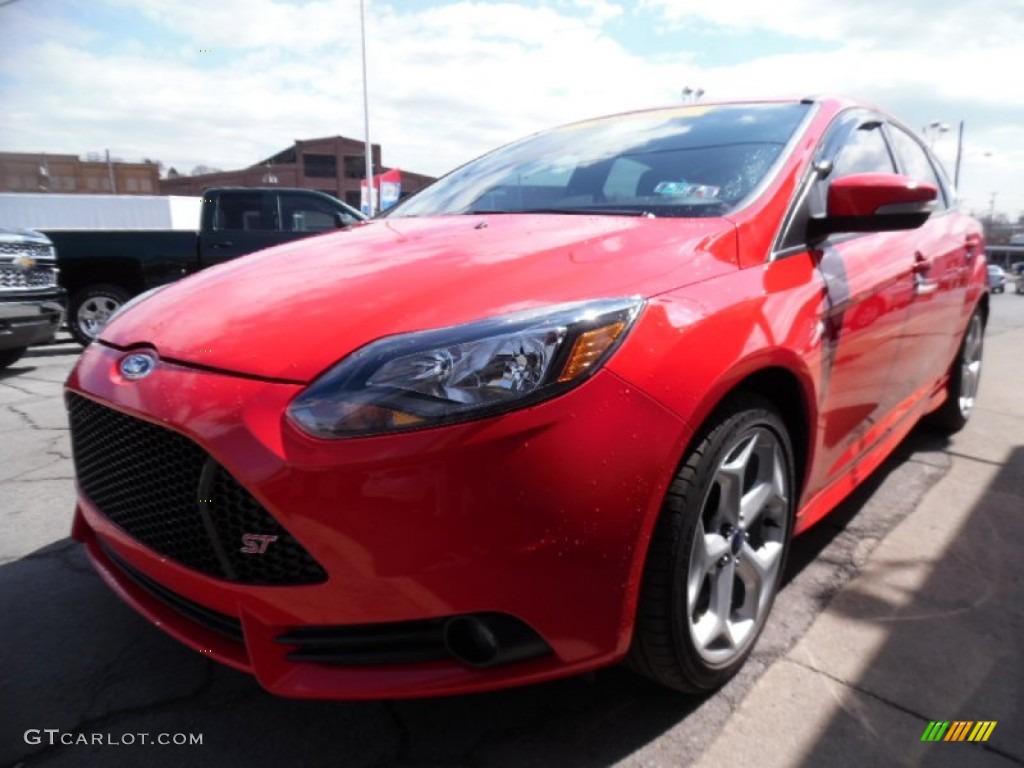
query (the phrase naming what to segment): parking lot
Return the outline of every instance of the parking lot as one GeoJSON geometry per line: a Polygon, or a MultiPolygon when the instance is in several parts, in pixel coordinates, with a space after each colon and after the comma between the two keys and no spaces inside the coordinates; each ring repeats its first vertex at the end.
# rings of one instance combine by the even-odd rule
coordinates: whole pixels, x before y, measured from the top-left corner
{"type": "MultiPolygon", "coordinates": [[[[0,378],[0,487],[4,536],[0,545],[0,613],[3,617],[6,663],[0,679],[0,765],[177,765],[333,765],[356,766],[411,765],[687,765],[721,745],[721,732],[769,668],[793,649],[840,590],[867,566],[873,553],[949,471],[960,451],[926,430],[916,430],[881,469],[823,523],[795,542],[783,591],[750,664],[720,692],[707,698],[689,698],[664,692],[621,669],[498,693],[431,700],[358,704],[285,700],[266,695],[252,679],[210,661],[170,639],[120,602],[91,569],[80,547],[68,538],[74,500],[72,464],[60,388],[80,349],[63,336],[55,345],[34,349],[0,378]],[[202,734],[201,745],[151,746],[125,734],[202,734]],[[89,744],[51,745],[44,735],[34,743],[24,734],[49,729],[89,736],[89,744]],[[94,734],[103,734],[109,743],[95,743],[94,734]]],[[[994,380],[996,373],[1018,366],[1024,335],[1024,297],[1011,292],[993,296],[986,367],[977,420],[967,427],[968,440],[984,440],[981,430],[1022,423],[1018,382],[994,380]],[[989,403],[1012,403],[1016,391],[1016,414],[1007,422],[989,403]]],[[[1019,643],[1019,605],[1001,628],[1003,645],[1019,643]]],[[[987,753],[992,765],[1023,765],[1024,755],[1009,750],[987,753]]],[[[1006,706],[1020,715],[1019,690],[1006,706]]],[[[944,701],[934,701],[935,718],[943,715],[944,701]]],[[[1019,721],[1000,723],[1006,732],[1019,727],[1019,721]]]]}

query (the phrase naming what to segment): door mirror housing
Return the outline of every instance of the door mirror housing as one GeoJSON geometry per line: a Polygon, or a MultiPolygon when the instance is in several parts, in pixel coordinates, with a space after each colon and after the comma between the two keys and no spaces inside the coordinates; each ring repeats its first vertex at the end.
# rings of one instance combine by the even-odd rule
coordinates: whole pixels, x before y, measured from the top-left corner
{"type": "Polygon", "coordinates": [[[845,176],[837,179],[828,185],[825,217],[811,218],[808,227],[809,239],[815,243],[834,233],[895,231],[913,229],[923,225],[935,208],[938,190],[935,186],[913,180],[900,174],[866,173],[845,176]]]}

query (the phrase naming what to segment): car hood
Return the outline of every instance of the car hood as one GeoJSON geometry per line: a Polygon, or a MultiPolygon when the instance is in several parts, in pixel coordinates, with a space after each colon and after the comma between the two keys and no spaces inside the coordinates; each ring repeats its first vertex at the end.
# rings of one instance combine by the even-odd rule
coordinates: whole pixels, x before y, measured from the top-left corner
{"type": "Polygon", "coordinates": [[[580,300],[638,295],[650,296],[736,268],[737,252],[734,224],[723,218],[694,220],[572,215],[509,214],[375,220],[348,230],[272,248],[202,272],[157,293],[124,312],[103,330],[101,341],[120,348],[150,343],[164,359],[273,379],[307,382],[355,349],[383,336],[454,325],[522,309],[580,300]]]}

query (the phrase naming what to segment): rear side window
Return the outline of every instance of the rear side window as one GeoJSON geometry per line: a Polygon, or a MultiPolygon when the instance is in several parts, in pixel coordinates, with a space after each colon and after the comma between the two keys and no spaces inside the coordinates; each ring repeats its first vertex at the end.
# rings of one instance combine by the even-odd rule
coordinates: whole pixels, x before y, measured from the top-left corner
{"type": "Polygon", "coordinates": [[[939,192],[936,202],[936,209],[941,210],[945,208],[944,187],[923,147],[904,130],[896,126],[890,126],[890,134],[903,174],[915,180],[936,186],[939,192]]]}
{"type": "Polygon", "coordinates": [[[240,230],[245,231],[273,229],[272,223],[268,220],[263,209],[264,197],[261,193],[222,193],[218,196],[214,220],[214,230],[240,230]]]}

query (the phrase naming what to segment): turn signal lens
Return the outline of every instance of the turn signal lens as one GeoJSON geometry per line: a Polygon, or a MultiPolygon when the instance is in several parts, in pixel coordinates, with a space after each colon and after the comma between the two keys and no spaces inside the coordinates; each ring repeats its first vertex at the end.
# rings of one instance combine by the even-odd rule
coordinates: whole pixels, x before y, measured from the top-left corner
{"type": "Polygon", "coordinates": [[[608,349],[618,338],[625,329],[627,324],[623,321],[618,321],[608,325],[590,330],[583,333],[578,337],[573,347],[568,360],[561,374],[558,378],[558,382],[563,383],[571,381],[588,370],[593,364],[599,360],[608,349]]]}

